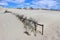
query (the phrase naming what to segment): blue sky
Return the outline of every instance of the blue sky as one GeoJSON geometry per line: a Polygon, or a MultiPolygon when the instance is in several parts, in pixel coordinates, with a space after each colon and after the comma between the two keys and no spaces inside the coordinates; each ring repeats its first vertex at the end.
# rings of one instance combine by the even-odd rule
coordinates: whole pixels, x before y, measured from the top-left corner
{"type": "Polygon", "coordinates": [[[0,0],[0,5],[1,5],[6,8],[18,8],[19,7],[20,8],[27,7],[40,8],[53,9],[60,10],[60,0],[0,0]]]}

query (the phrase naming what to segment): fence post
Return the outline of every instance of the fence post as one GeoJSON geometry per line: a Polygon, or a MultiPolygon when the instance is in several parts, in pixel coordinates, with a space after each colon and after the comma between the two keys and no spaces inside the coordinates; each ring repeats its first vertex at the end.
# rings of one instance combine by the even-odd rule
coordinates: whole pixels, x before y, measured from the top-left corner
{"type": "Polygon", "coordinates": [[[43,34],[44,29],[43,31],[44,28],[44,25],[42,25],[42,36],[43,34]]]}

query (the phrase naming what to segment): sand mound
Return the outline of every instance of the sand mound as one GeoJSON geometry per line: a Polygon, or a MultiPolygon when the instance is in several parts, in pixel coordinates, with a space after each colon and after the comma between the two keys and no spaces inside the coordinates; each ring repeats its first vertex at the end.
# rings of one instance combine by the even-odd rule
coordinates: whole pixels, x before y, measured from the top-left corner
{"type": "Polygon", "coordinates": [[[39,12],[38,10],[37,11],[32,11],[32,12],[30,12],[31,10],[26,12],[26,13],[25,10],[23,10],[24,11],[20,10],[20,11],[19,10],[16,11],[16,10],[13,10],[13,11],[10,9],[11,11],[14,12],[20,15],[20,14],[23,14],[29,18],[30,17],[34,18],[35,19],[38,21],[38,23],[44,24],[44,35],[41,35],[41,33],[37,33],[37,36],[35,37],[33,34],[31,36],[28,36],[28,35],[24,34],[24,28],[23,27],[25,26],[22,23],[21,21],[19,21],[19,19],[15,15],[9,14],[7,13],[7,14],[4,14],[4,13],[0,14],[0,40],[60,40],[60,31],[59,30],[60,30],[60,15],[59,14],[54,14],[54,13],[47,13],[48,12],[44,13],[45,11],[42,11],[42,13],[39,12]],[[31,14],[31,13],[33,13],[31,14]],[[19,12],[18,12],[19,11],[19,12]],[[21,12],[22,11],[22,12],[21,12]],[[25,13],[24,12],[25,12],[25,13]],[[30,13],[29,12],[30,12],[30,13]],[[29,13],[29,14],[28,14],[29,13]]]}

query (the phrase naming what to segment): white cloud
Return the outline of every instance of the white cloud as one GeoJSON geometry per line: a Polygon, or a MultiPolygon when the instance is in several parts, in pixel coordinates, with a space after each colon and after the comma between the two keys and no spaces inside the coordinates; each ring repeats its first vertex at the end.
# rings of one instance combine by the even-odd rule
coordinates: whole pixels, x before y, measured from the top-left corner
{"type": "Polygon", "coordinates": [[[0,3],[0,5],[6,3],[4,4],[8,4],[8,2],[12,2],[17,4],[24,3],[26,1],[24,0],[1,0],[0,3]],[[3,2],[5,3],[2,3],[3,2]]]}
{"type": "Polygon", "coordinates": [[[51,8],[56,6],[57,4],[57,2],[53,0],[37,0],[39,1],[35,0],[37,1],[32,1],[32,5],[33,4],[39,7],[46,8],[50,9],[51,8]]]}
{"type": "Polygon", "coordinates": [[[25,3],[25,5],[30,5],[30,3],[25,3]]]}
{"type": "Polygon", "coordinates": [[[25,0],[4,0],[7,2],[12,2],[17,4],[25,2],[25,0]]]}
{"type": "Polygon", "coordinates": [[[25,0],[15,0],[15,2],[19,3],[17,2],[21,3],[26,1],[25,0]]]}
{"type": "Polygon", "coordinates": [[[7,7],[8,3],[4,2],[0,2],[0,5],[4,5],[2,6],[6,5],[7,7]]]}
{"type": "Polygon", "coordinates": [[[0,5],[7,6],[9,5],[8,2],[12,2],[16,4],[20,4],[19,5],[25,2],[25,0],[1,0],[0,3],[0,5]]]}
{"type": "Polygon", "coordinates": [[[22,8],[26,7],[30,7],[31,4],[29,3],[21,3],[23,4],[18,4],[17,7],[22,7],[22,8]]]}

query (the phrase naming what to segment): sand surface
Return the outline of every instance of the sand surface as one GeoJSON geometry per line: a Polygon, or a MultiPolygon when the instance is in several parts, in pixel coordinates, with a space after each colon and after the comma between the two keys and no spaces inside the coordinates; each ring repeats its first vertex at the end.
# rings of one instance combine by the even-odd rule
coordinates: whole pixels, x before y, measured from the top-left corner
{"type": "MultiPolygon", "coordinates": [[[[31,17],[38,21],[38,23],[43,24],[44,24],[44,34],[42,35],[39,33],[38,32],[36,37],[32,34],[33,35],[29,36],[25,34],[24,33],[24,27],[23,29],[24,26],[22,22],[20,21],[19,20],[16,16],[9,13],[5,14],[3,9],[3,11],[0,11],[0,40],[60,40],[60,12],[59,11],[55,11],[41,10],[27,10],[21,9],[23,10],[19,9],[5,9],[12,12],[16,14],[22,15],[22,14],[27,17],[29,17],[27,18],[31,17]]],[[[41,29],[41,28],[40,27],[40,29],[41,29]]]]}

